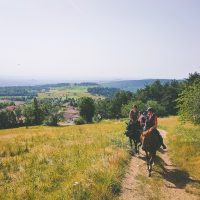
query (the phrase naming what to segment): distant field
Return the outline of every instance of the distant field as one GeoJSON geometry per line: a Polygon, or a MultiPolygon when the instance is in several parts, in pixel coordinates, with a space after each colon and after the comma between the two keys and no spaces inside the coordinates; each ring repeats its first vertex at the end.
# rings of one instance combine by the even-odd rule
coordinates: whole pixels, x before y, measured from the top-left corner
{"type": "MultiPolygon", "coordinates": [[[[14,101],[14,102],[16,106],[21,105],[22,105],[26,102],[22,101],[14,101]]],[[[3,102],[12,102],[9,100],[1,100],[0,98],[0,103],[3,102]]]]}
{"type": "Polygon", "coordinates": [[[124,128],[124,122],[116,121],[106,121],[96,124],[78,126],[58,127],[35,127],[0,130],[0,199],[54,199],[80,200],[107,199],[115,199],[120,188],[120,184],[128,161],[130,157],[126,149],[126,138],[123,134],[124,128]]]}
{"type": "Polygon", "coordinates": [[[17,105],[21,105],[25,103],[24,101],[14,101],[11,99],[9,98],[11,97],[0,97],[0,103],[3,102],[14,102],[16,106],[17,105]]]}
{"type": "Polygon", "coordinates": [[[62,87],[53,89],[53,88],[49,90],[51,91],[46,92],[38,93],[38,96],[41,98],[48,98],[61,97],[65,97],[67,96],[69,98],[78,98],[87,96],[88,97],[97,98],[101,98],[99,97],[93,96],[93,95],[87,92],[87,88],[89,87],[81,86],[75,86],[71,87],[62,87]]]}

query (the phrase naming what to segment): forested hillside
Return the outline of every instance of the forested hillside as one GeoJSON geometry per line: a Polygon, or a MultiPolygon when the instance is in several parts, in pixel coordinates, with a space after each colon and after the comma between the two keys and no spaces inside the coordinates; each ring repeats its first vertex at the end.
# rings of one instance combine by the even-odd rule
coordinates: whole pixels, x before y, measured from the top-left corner
{"type": "Polygon", "coordinates": [[[130,80],[114,81],[106,82],[101,84],[102,87],[108,87],[117,88],[123,90],[135,92],[136,92],[138,88],[139,89],[143,88],[147,85],[151,84],[157,80],[158,80],[163,84],[167,82],[169,82],[173,80],[171,79],[144,79],[142,80],[130,80]]]}

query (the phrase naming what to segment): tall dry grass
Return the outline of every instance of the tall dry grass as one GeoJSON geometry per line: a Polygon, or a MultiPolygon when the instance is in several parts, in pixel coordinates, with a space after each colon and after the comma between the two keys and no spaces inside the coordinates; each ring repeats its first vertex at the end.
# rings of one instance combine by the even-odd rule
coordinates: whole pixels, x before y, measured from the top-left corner
{"type": "Polygon", "coordinates": [[[0,130],[0,199],[54,199],[80,200],[89,199],[114,199],[120,190],[121,182],[128,161],[130,157],[126,149],[126,139],[123,134],[124,128],[124,123],[117,121],[106,121],[96,124],[78,126],[58,127],[48,127],[40,126],[25,128],[20,128],[4,130],[0,130]]]}
{"type": "Polygon", "coordinates": [[[159,119],[160,128],[164,129],[168,131],[167,140],[168,140],[169,152],[173,161],[180,167],[184,170],[188,172],[194,179],[196,179],[200,180],[200,130],[200,126],[196,126],[188,123],[184,124],[179,121],[178,117],[170,117],[168,118],[163,118],[159,119]]]}

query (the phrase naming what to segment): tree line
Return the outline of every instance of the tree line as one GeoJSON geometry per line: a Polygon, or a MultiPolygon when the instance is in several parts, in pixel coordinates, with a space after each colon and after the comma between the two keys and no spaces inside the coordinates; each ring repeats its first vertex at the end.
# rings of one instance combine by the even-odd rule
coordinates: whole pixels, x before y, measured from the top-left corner
{"type": "Polygon", "coordinates": [[[142,89],[138,89],[135,93],[122,90],[118,91],[111,97],[95,100],[89,97],[83,97],[77,100],[75,99],[66,99],[65,101],[60,98],[54,98],[40,99],[34,98],[32,101],[21,106],[12,111],[6,109],[6,107],[15,104],[0,103],[0,128],[8,128],[20,126],[39,125],[43,124],[50,125],[57,125],[59,121],[63,119],[62,107],[65,102],[71,103],[70,105],[79,107],[81,117],[76,120],[76,124],[90,123],[94,120],[119,118],[123,117],[127,117],[130,110],[134,103],[138,106],[139,111],[144,112],[148,107],[152,107],[157,111],[158,116],[179,115],[183,121],[190,121],[196,124],[200,124],[200,74],[196,72],[195,74],[190,74],[188,78],[183,81],[178,81],[174,80],[163,84],[158,80],[151,84],[147,85],[142,89]]]}
{"type": "Polygon", "coordinates": [[[177,104],[176,100],[181,90],[181,82],[175,80],[167,83],[161,84],[159,80],[158,80],[153,83],[149,85],[146,85],[143,89],[139,89],[134,93],[129,92],[125,91],[119,91],[111,98],[96,101],[96,113],[99,113],[102,117],[107,118],[127,117],[129,111],[133,104],[136,104],[141,112],[144,112],[149,106],[154,107],[157,112],[158,116],[176,115],[178,110],[177,108],[177,104]]]}
{"type": "Polygon", "coordinates": [[[91,87],[86,90],[93,95],[100,96],[108,97],[112,97],[115,93],[119,91],[120,90],[116,88],[100,87],[91,87]]]}
{"type": "MultiPolygon", "coordinates": [[[[175,115],[179,114],[182,120],[187,121],[192,121],[193,123],[200,124],[200,74],[196,72],[193,74],[189,74],[188,78],[182,81],[173,80],[162,84],[159,80],[156,81],[151,84],[147,85],[142,89],[138,89],[137,91],[133,93],[128,91],[119,91],[115,93],[112,97],[103,99],[99,99],[95,101],[88,97],[86,103],[80,103],[79,106],[83,111],[85,114],[81,113],[86,122],[90,122],[92,117],[94,117],[94,119],[98,119],[98,115],[100,118],[109,119],[116,118],[127,117],[130,110],[133,104],[137,104],[139,111],[144,112],[148,107],[152,107],[156,110],[157,115],[162,117],[164,116],[175,115]],[[88,121],[85,116],[83,116],[87,113],[91,113],[90,120],[88,121]],[[84,107],[87,107],[87,109],[82,109],[84,107]],[[91,108],[92,112],[89,112],[91,108]],[[87,106],[84,105],[87,104],[87,106]]],[[[82,98],[81,102],[84,101],[84,98],[82,98]]]]}

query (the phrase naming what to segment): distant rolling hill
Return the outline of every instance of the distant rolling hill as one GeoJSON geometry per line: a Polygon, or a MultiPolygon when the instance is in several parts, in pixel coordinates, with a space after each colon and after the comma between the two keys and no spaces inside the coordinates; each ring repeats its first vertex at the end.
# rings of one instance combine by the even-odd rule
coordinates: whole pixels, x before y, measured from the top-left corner
{"type": "Polygon", "coordinates": [[[117,81],[113,81],[101,83],[101,86],[104,87],[118,88],[123,90],[135,92],[137,89],[144,88],[146,84],[147,85],[150,84],[156,81],[157,80],[158,80],[162,83],[164,83],[172,81],[172,79],[145,79],[141,80],[127,80],[117,81]]]}

